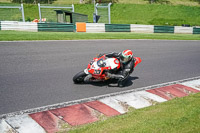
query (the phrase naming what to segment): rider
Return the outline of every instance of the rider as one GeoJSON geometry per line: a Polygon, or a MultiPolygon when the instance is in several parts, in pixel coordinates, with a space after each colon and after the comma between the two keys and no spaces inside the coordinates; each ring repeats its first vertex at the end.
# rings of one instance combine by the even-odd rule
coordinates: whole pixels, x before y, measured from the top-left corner
{"type": "Polygon", "coordinates": [[[105,54],[100,54],[99,57],[102,57],[100,56],[104,55],[109,58],[113,57],[117,58],[120,62],[120,68],[115,70],[110,71],[107,73],[110,78],[112,78],[117,79],[117,83],[119,87],[123,87],[128,77],[134,70],[135,63],[135,59],[133,57],[133,53],[132,51],[127,49],[128,50],[125,50],[119,53],[112,52],[112,53],[105,54]]]}

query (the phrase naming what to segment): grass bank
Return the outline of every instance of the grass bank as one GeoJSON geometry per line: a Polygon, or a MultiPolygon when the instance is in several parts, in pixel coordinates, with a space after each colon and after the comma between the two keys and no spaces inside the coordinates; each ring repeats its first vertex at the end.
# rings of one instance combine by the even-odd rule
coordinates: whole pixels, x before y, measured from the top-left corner
{"type": "Polygon", "coordinates": [[[12,31],[0,31],[0,41],[10,41],[29,40],[77,40],[96,39],[152,39],[171,40],[200,40],[200,35],[198,34],[194,35],[190,34],[157,34],[159,33],[152,34],[148,34],[130,33],[76,33],[58,32],[30,32],[12,31]]]}
{"type": "MultiPolygon", "coordinates": [[[[137,24],[158,25],[177,25],[188,24],[192,26],[200,25],[200,7],[190,6],[176,5],[178,6],[171,5],[145,4],[113,4],[111,7],[111,22],[114,24],[137,24]]],[[[89,22],[93,22],[93,18],[94,6],[91,4],[75,4],[75,12],[85,14],[89,15],[88,16],[88,20],[89,22]]],[[[26,20],[30,19],[32,20],[36,18],[39,18],[37,6],[33,5],[24,5],[25,11],[26,20]]],[[[41,16],[44,18],[50,16],[51,20],[53,15],[48,14],[41,16]]],[[[101,19],[100,20],[100,22],[104,22],[101,19]]]]}
{"type": "Polygon", "coordinates": [[[128,4],[114,4],[112,7],[111,15],[112,23],[116,23],[133,24],[162,25],[172,25],[172,26],[185,24],[194,25],[200,25],[200,7],[183,6],[179,5],[180,6],[166,5],[160,5],[154,4],[150,5],[148,4],[144,5],[128,4]]]}
{"type": "MultiPolygon", "coordinates": [[[[173,5],[179,5],[194,6],[200,6],[199,2],[194,0],[166,0],[168,4],[173,5]]],[[[60,5],[68,4],[83,4],[88,3],[88,1],[92,2],[90,1],[92,0],[83,0],[82,3],[80,3],[80,0],[57,0],[52,3],[54,4],[62,4],[60,5]]],[[[128,4],[149,4],[148,0],[117,0],[117,3],[128,4]]],[[[0,3],[11,3],[11,0],[1,0],[0,3]]]]}
{"type": "MultiPolygon", "coordinates": [[[[177,25],[188,24],[192,26],[196,26],[200,25],[200,6],[191,6],[177,5],[145,4],[112,4],[111,7],[111,23],[116,24],[136,24],[157,25],[170,25],[175,26],[177,25]]],[[[93,4],[75,4],[75,12],[84,14],[88,15],[88,20],[89,22],[93,22],[93,18],[94,6],[93,4]]],[[[38,9],[37,5],[25,4],[24,3],[25,19],[27,21],[31,21],[35,19],[35,18],[39,19],[39,16],[38,9]]],[[[19,9],[14,9],[10,10],[0,9],[1,14],[0,15],[0,20],[4,20],[2,19],[9,20],[20,20],[21,18],[21,13],[17,10],[19,9]]],[[[50,20],[56,21],[56,12],[51,9],[47,9],[42,14],[42,18],[47,18],[47,21],[50,20]]],[[[103,15],[102,18],[98,21],[103,22],[105,21],[100,21],[103,19],[103,15]]]]}
{"type": "Polygon", "coordinates": [[[197,94],[182,98],[174,99],[170,101],[153,106],[146,108],[136,110],[132,110],[132,111],[124,115],[114,117],[84,126],[79,127],[75,130],[71,130],[70,133],[94,133],[92,132],[99,133],[133,133],[131,132],[138,133],[199,133],[200,129],[200,97],[200,93],[197,94]]]}

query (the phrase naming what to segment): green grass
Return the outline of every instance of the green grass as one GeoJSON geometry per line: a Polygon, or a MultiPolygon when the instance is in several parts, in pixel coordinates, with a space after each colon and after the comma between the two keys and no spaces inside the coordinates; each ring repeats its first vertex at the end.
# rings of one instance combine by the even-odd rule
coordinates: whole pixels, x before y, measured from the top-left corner
{"type": "Polygon", "coordinates": [[[155,5],[157,4],[148,5],[124,4],[114,4],[111,9],[112,9],[111,14],[111,19],[112,23],[135,24],[143,24],[162,25],[180,25],[185,24],[196,25],[200,25],[200,7],[182,6],[162,5],[155,5]],[[120,18],[121,19],[116,19],[116,18],[120,18]]]}
{"type": "MultiPolygon", "coordinates": [[[[155,4],[151,5],[147,4],[146,5],[128,4],[113,4],[111,7],[111,22],[114,24],[132,24],[163,25],[177,25],[188,24],[192,26],[199,25],[200,25],[200,7],[189,6],[185,6],[159,5],[155,4]]],[[[75,12],[85,14],[87,14],[89,22],[93,22],[93,16],[94,8],[92,4],[84,4],[86,5],[79,4],[75,4],[75,12]]],[[[26,20],[29,18],[33,19],[38,18],[38,10],[37,6],[31,5],[24,5],[25,9],[25,12],[26,20]]],[[[48,16],[43,16],[44,18],[48,18],[48,16]]]]}
{"type": "MultiPolygon", "coordinates": [[[[169,2],[169,4],[175,5],[179,5],[194,6],[200,6],[200,4],[197,2],[190,0],[168,0],[169,2]]],[[[148,4],[148,1],[146,0],[118,0],[118,3],[129,4],[148,4]]],[[[63,4],[61,5],[66,4],[80,4],[80,0],[57,0],[52,4],[63,4]]],[[[11,0],[0,0],[0,3],[11,3],[11,0]]],[[[83,5],[85,2],[86,4],[88,0],[83,0],[83,5]]]]}
{"type": "Polygon", "coordinates": [[[7,41],[26,40],[77,40],[96,39],[155,39],[174,40],[200,40],[200,35],[198,34],[192,35],[194,34],[156,34],[158,33],[152,34],[145,34],[127,33],[75,33],[69,32],[71,33],[65,32],[30,32],[12,31],[0,31],[0,41],[7,41]]]}
{"type": "MultiPolygon", "coordinates": [[[[194,6],[199,6],[200,4],[197,2],[190,0],[167,0],[170,5],[179,5],[194,6]]],[[[148,4],[150,3],[146,0],[117,0],[120,2],[118,3],[129,4],[148,4]]],[[[57,0],[59,1],[61,0],[57,0]]]]}
{"type": "MultiPolygon", "coordinates": [[[[198,6],[169,5],[151,4],[114,4],[112,5],[111,6],[111,23],[116,24],[136,24],[157,25],[168,25],[173,26],[185,24],[188,24],[192,26],[199,26],[200,24],[200,7],[198,6]]],[[[93,4],[75,4],[75,12],[85,14],[87,14],[89,22],[93,22],[93,18],[94,6],[93,4]]],[[[27,21],[31,21],[35,19],[35,18],[39,19],[38,6],[29,4],[24,4],[25,16],[25,20],[27,21]]],[[[15,19],[15,21],[18,17],[18,20],[22,19],[21,17],[21,13],[18,11],[18,14],[15,14],[12,10],[8,11],[8,9],[0,9],[1,14],[0,15],[0,20],[11,19],[15,19]]],[[[56,17],[55,13],[52,8],[47,10],[52,10],[52,14],[50,14],[50,12],[46,14],[42,13],[42,18],[47,18],[47,20],[52,20],[56,21],[56,17]]],[[[104,21],[101,21],[104,18],[99,18],[102,23],[104,21]]],[[[18,10],[17,8],[13,10],[18,10]]]]}
{"type": "Polygon", "coordinates": [[[200,93],[197,94],[182,98],[174,99],[170,101],[153,106],[141,109],[135,110],[133,110],[124,115],[117,116],[93,123],[88,125],[77,127],[77,129],[69,131],[72,133],[126,133],[200,133],[200,93]]]}

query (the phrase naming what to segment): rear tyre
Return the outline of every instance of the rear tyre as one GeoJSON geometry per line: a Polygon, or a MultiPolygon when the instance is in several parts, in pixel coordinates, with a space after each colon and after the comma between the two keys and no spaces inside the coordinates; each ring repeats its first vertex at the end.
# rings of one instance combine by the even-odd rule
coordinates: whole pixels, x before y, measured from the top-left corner
{"type": "Polygon", "coordinates": [[[87,75],[84,71],[80,71],[82,72],[77,73],[73,78],[74,83],[77,84],[84,83],[84,79],[87,75]]]}

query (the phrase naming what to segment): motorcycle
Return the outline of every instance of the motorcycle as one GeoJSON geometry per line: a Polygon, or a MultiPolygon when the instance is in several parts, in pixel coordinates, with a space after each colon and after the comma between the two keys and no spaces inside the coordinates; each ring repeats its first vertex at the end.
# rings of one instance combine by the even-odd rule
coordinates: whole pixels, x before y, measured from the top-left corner
{"type": "MultiPolygon", "coordinates": [[[[113,58],[108,58],[104,55],[98,58],[93,58],[93,60],[88,64],[87,68],[80,72],[76,74],[73,78],[74,83],[77,84],[84,83],[92,81],[96,82],[97,81],[106,81],[110,79],[111,79],[109,74],[108,71],[115,69],[119,69],[120,67],[120,62],[117,58],[111,57],[113,58]]],[[[134,57],[135,61],[135,67],[141,62],[141,58],[139,57],[134,57]]],[[[117,78],[119,77],[114,77],[117,78]]]]}

